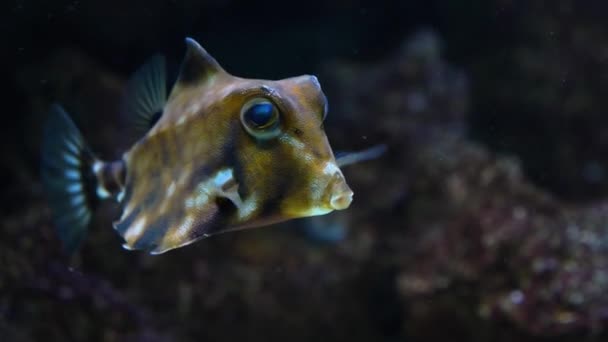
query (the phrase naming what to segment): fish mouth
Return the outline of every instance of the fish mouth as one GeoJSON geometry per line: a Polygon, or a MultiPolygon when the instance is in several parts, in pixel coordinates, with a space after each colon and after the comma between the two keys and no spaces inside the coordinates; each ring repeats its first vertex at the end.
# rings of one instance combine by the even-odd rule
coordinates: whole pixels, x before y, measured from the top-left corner
{"type": "Polygon", "coordinates": [[[353,196],[353,192],[346,183],[345,179],[342,175],[337,173],[334,177],[330,183],[328,187],[329,193],[329,207],[333,210],[342,210],[347,209],[350,205],[352,201],[353,196]]]}
{"type": "Polygon", "coordinates": [[[353,198],[353,192],[347,184],[345,179],[339,168],[332,162],[328,162],[323,170],[323,180],[316,179],[326,185],[317,192],[315,188],[312,191],[312,199],[311,206],[295,211],[296,217],[304,217],[324,215],[336,210],[343,210],[348,208],[352,202],[353,198]]]}
{"type": "Polygon", "coordinates": [[[330,207],[335,210],[340,210],[347,209],[352,201],[353,192],[351,191],[349,192],[337,194],[332,195],[330,202],[330,207]]]}

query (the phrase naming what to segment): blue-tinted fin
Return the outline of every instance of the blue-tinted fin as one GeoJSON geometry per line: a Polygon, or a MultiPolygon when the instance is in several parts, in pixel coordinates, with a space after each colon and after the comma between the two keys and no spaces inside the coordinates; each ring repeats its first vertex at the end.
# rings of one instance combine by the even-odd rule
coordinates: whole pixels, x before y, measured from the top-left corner
{"type": "Polygon", "coordinates": [[[348,234],[348,227],[342,216],[336,213],[331,214],[333,215],[313,216],[299,221],[298,227],[300,227],[303,233],[310,239],[318,243],[335,244],[340,242],[346,239],[348,234]]]}
{"type": "Polygon", "coordinates": [[[151,128],[161,116],[167,100],[167,87],[166,64],[164,56],[159,55],[155,55],[136,71],[128,83],[124,101],[124,108],[135,131],[139,134],[143,134],[151,128]]]}
{"type": "Polygon", "coordinates": [[[356,152],[336,152],[335,155],[336,161],[339,167],[345,166],[360,162],[378,158],[385,152],[387,148],[385,144],[380,144],[364,150],[356,152]]]}
{"type": "Polygon", "coordinates": [[[97,200],[95,195],[96,179],[92,166],[96,159],[86,145],[78,129],[60,105],[53,105],[44,131],[42,150],[42,179],[45,186],[50,207],[53,211],[54,223],[66,251],[71,254],[76,250],[85,236],[93,208],[97,200]]]}

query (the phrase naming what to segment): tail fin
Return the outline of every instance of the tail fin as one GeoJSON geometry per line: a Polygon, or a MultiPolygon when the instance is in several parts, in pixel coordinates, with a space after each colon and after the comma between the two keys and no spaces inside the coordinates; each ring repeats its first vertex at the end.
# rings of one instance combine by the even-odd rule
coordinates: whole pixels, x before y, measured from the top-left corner
{"type": "Polygon", "coordinates": [[[54,218],[54,222],[60,239],[67,253],[72,254],[78,247],[84,238],[91,218],[92,211],[98,199],[96,195],[96,178],[92,167],[96,160],[86,145],[78,129],[60,105],[53,105],[44,131],[42,151],[42,177],[54,218]]]}

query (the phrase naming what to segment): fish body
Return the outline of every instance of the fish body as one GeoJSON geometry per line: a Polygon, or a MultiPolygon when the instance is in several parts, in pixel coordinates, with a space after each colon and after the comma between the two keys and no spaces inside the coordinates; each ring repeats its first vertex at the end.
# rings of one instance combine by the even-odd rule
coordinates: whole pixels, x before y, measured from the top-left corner
{"type": "MultiPolygon", "coordinates": [[[[227,73],[197,42],[188,38],[186,55],[177,80],[170,93],[166,96],[163,60],[158,58],[137,72],[128,88],[126,103],[135,125],[148,132],[116,161],[104,162],[95,157],[66,113],[58,105],[53,108],[43,143],[43,175],[55,214],[59,234],[68,250],[74,250],[83,238],[95,203],[101,199],[114,199],[122,205],[122,214],[113,226],[123,238],[125,249],[141,249],[157,254],[189,244],[207,236],[228,231],[261,226],[295,218],[319,215],[348,208],[352,200],[353,193],[346,182],[323,129],[323,121],[327,113],[327,101],[315,76],[306,75],[274,81],[240,78],[227,73]]],[[[343,159],[349,162],[366,158],[365,154],[343,159]]]]}

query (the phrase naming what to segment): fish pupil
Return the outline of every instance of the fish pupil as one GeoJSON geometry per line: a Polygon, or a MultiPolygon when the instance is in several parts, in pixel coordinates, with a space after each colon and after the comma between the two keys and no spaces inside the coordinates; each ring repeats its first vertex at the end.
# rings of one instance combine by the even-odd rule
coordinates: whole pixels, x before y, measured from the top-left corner
{"type": "Polygon", "coordinates": [[[261,127],[267,125],[271,121],[273,117],[273,113],[274,109],[272,103],[260,103],[254,105],[246,111],[246,119],[257,127],[261,127]]]}

